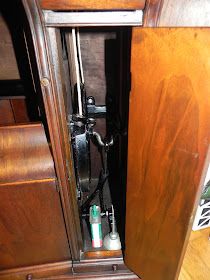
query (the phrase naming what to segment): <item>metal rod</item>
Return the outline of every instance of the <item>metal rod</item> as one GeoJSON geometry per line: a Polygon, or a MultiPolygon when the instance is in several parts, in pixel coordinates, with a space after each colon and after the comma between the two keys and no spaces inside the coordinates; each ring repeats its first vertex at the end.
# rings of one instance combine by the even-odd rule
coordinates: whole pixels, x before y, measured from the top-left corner
{"type": "Polygon", "coordinates": [[[116,232],[116,224],[114,212],[114,208],[112,204],[112,234],[115,234],[116,232]]]}
{"type": "Polygon", "coordinates": [[[84,84],[84,77],[83,66],[82,61],[81,50],[80,37],[79,28],[76,29],[77,42],[78,52],[79,64],[80,68],[79,66],[80,71],[81,79],[82,84],[84,84]]]}
{"type": "Polygon", "coordinates": [[[77,86],[78,102],[78,106],[79,114],[81,117],[83,112],[82,109],[82,103],[80,81],[80,76],[79,67],[77,51],[77,46],[76,39],[75,28],[72,28],[72,34],[73,46],[74,54],[74,58],[76,73],[77,86]]]}

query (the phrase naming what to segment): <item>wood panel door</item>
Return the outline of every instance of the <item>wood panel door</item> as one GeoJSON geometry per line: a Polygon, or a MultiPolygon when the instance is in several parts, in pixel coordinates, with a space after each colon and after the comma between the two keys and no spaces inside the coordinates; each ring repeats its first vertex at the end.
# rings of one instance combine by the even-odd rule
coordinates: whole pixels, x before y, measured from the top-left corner
{"type": "Polygon", "coordinates": [[[24,125],[0,126],[0,272],[9,269],[28,266],[39,265],[55,262],[70,260],[71,258],[67,236],[59,194],[56,185],[56,176],[54,168],[54,164],[44,130],[42,124],[27,124],[24,125]]]}
{"type": "Polygon", "coordinates": [[[128,267],[145,280],[172,280],[177,279],[179,270],[190,230],[193,222],[193,215],[200,192],[206,169],[210,137],[210,30],[195,28],[168,28],[148,29],[134,28],[132,36],[132,55],[131,59],[132,85],[130,100],[128,154],[128,165],[126,221],[126,237],[125,260],[128,267]]]}

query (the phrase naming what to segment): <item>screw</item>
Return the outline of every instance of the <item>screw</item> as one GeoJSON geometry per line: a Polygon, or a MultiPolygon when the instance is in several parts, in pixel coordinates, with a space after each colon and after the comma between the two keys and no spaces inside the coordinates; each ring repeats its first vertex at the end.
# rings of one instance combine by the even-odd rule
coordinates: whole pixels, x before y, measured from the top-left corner
{"type": "Polygon", "coordinates": [[[47,87],[49,84],[49,79],[47,78],[42,78],[41,80],[41,84],[45,87],[47,87]]]}

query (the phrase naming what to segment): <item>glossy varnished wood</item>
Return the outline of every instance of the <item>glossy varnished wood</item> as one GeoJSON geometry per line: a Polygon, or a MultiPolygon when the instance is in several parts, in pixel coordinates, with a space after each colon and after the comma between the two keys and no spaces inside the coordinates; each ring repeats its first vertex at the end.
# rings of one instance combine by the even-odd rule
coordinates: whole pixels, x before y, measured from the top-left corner
{"type": "Polygon", "coordinates": [[[97,259],[81,260],[81,262],[76,262],[72,268],[71,263],[72,262],[68,261],[56,262],[47,264],[30,266],[20,268],[10,269],[5,270],[0,272],[0,280],[24,280],[32,278],[32,280],[36,280],[40,279],[44,280],[72,279],[70,280],[77,279],[111,279],[115,280],[124,279],[138,279],[138,277],[126,268],[122,258],[113,257],[108,259],[97,259]]]}
{"type": "Polygon", "coordinates": [[[52,156],[51,156],[44,130],[41,124],[29,124],[16,126],[0,127],[0,231],[0,270],[24,266],[40,264],[70,259],[70,252],[67,237],[56,179],[52,156]]]}
{"type": "Polygon", "coordinates": [[[70,259],[70,254],[60,202],[59,195],[56,189],[55,180],[50,179],[46,180],[32,181],[17,183],[6,184],[0,185],[0,244],[0,270],[8,268],[21,267],[46,263],[70,259]]]}
{"type": "Polygon", "coordinates": [[[17,123],[27,123],[29,122],[29,118],[27,110],[26,101],[24,96],[17,97],[15,96],[10,96],[8,97],[0,97],[0,125],[14,124],[17,123]]]}
{"type": "Polygon", "coordinates": [[[6,99],[0,99],[0,125],[13,124],[15,123],[14,115],[12,109],[11,105],[10,100],[6,99]]]}
{"type": "Polygon", "coordinates": [[[25,125],[0,127],[0,184],[7,183],[34,180],[46,179],[55,177],[54,167],[52,157],[50,153],[43,127],[41,124],[31,124],[29,125],[25,125]]]}
{"type": "MultiPolygon", "coordinates": [[[[29,51],[31,57],[34,58],[34,51],[37,65],[33,68],[37,67],[39,79],[35,81],[41,86],[41,93],[43,99],[50,139],[52,147],[52,152],[59,186],[62,205],[69,242],[71,249],[72,257],[78,260],[80,257],[80,251],[82,246],[81,241],[81,232],[80,228],[78,208],[76,200],[76,194],[75,179],[72,166],[72,158],[70,152],[70,145],[68,139],[68,134],[65,110],[64,102],[63,98],[65,89],[62,82],[59,78],[62,77],[60,66],[58,44],[58,39],[59,31],[52,28],[47,29],[52,32],[51,33],[53,41],[47,36],[50,32],[46,32],[39,1],[29,0],[22,0],[31,34],[34,50],[30,46],[29,51]],[[57,64],[51,67],[55,60],[57,64]],[[56,56],[52,58],[52,53],[56,56]]],[[[31,37],[27,32],[27,39],[30,43],[31,37]]]]}
{"type": "Polygon", "coordinates": [[[51,277],[52,275],[56,276],[65,274],[69,273],[72,269],[72,262],[70,261],[62,261],[60,262],[56,262],[38,265],[29,266],[16,268],[8,269],[6,269],[2,271],[0,271],[0,279],[3,280],[26,280],[28,277],[30,280],[30,275],[32,276],[32,280],[34,278],[42,278],[46,279],[47,277],[51,277]]]}
{"type": "Polygon", "coordinates": [[[40,2],[42,9],[53,10],[130,10],[143,9],[145,5],[146,0],[104,0],[100,1],[90,0],[55,0],[40,0],[40,2]]]}
{"type": "Polygon", "coordinates": [[[132,74],[132,87],[130,101],[128,162],[126,233],[126,243],[125,258],[127,266],[144,279],[173,280],[178,276],[177,272],[184,250],[189,231],[192,225],[192,216],[196,203],[204,175],[206,171],[205,164],[210,141],[210,79],[210,65],[207,59],[210,55],[209,45],[210,41],[210,29],[144,29],[136,28],[133,30],[131,68],[132,74]]]}
{"type": "Polygon", "coordinates": [[[122,251],[120,250],[115,250],[111,251],[105,250],[101,250],[96,251],[90,251],[84,252],[83,257],[85,259],[100,259],[117,257],[121,257],[122,255],[122,251]]]}
{"type": "Polygon", "coordinates": [[[15,98],[11,98],[10,101],[12,109],[14,115],[14,119],[16,124],[21,123],[29,123],[29,119],[28,112],[27,108],[26,101],[25,97],[18,97],[20,98],[13,97],[15,98]]]}

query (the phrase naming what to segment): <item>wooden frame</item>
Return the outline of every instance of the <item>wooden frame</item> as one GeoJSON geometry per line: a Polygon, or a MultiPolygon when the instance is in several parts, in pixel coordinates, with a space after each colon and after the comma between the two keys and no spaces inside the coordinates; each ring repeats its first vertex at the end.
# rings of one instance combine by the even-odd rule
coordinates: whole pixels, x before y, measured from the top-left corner
{"type": "Polygon", "coordinates": [[[49,66],[53,63],[51,60],[52,58],[52,48],[57,58],[58,59],[58,52],[57,39],[59,35],[57,30],[51,28],[48,32],[45,28],[40,8],[38,1],[28,0],[30,1],[23,0],[23,4],[29,24],[32,35],[32,37],[37,64],[38,71],[46,115],[53,155],[59,186],[66,226],[72,258],[75,260],[80,260],[80,251],[82,247],[82,242],[80,225],[76,197],[76,188],[74,174],[71,161],[70,148],[68,137],[67,125],[65,125],[66,119],[65,110],[62,96],[64,87],[62,85],[61,65],[58,61],[58,68],[53,69],[49,66]],[[49,42],[53,41],[54,43],[53,48],[49,47],[49,42]],[[54,37],[49,39],[49,36],[53,36],[54,37]]]}
{"type": "MultiPolygon", "coordinates": [[[[67,127],[66,115],[63,97],[66,95],[63,77],[63,67],[61,59],[61,41],[59,29],[60,25],[52,24],[45,25],[43,14],[40,8],[38,0],[24,0],[22,1],[29,24],[32,40],[25,29],[26,42],[30,55],[30,60],[33,61],[33,51],[35,54],[35,62],[38,72],[37,78],[39,79],[38,84],[40,84],[49,133],[50,140],[52,145],[52,152],[55,164],[64,215],[72,259],[72,261],[53,264],[48,264],[39,266],[16,269],[12,269],[5,271],[0,274],[0,279],[10,279],[11,275],[15,275],[21,279],[25,279],[26,274],[28,279],[47,279],[48,275],[52,279],[96,278],[107,279],[137,279],[138,277],[126,268],[122,258],[108,258],[101,256],[101,259],[84,259],[77,263],[75,261],[80,260],[80,254],[82,247],[82,241],[79,217],[79,212],[77,207],[76,192],[76,185],[72,163],[72,158],[67,127]],[[34,50],[29,50],[29,44],[34,44],[34,50]]],[[[141,10],[134,15],[142,15],[141,10]]],[[[142,24],[140,16],[138,25],[142,24]]],[[[36,75],[33,68],[33,75],[36,75]]],[[[117,24],[121,25],[120,20],[117,24]]],[[[84,258],[88,257],[84,254],[84,258]]],[[[86,26],[90,25],[87,22],[86,26]]],[[[103,25],[109,25],[108,23],[103,25]]]]}
{"type": "Polygon", "coordinates": [[[51,10],[104,10],[130,10],[143,9],[145,5],[146,0],[110,0],[106,1],[102,0],[98,1],[92,0],[53,0],[54,1],[48,0],[40,0],[41,7],[42,9],[51,10]]]}

